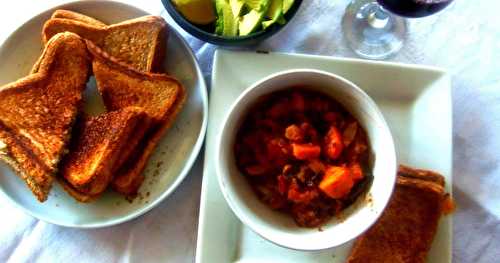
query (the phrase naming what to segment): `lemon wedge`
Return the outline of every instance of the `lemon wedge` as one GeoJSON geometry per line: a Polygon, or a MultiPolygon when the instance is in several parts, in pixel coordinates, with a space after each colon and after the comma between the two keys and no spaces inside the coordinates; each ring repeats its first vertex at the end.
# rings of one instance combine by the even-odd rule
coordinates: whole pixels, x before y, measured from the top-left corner
{"type": "Polygon", "coordinates": [[[214,4],[212,0],[173,0],[174,3],[178,11],[189,21],[196,24],[204,25],[212,23],[216,20],[214,9],[214,4]]]}

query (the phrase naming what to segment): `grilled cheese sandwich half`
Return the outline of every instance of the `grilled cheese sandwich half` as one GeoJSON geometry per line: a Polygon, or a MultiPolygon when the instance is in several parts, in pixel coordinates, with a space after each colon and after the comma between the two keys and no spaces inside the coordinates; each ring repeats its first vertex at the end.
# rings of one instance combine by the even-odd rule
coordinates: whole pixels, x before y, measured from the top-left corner
{"type": "Polygon", "coordinates": [[[93,58],[93,70],[99,91],[108,110],[116,110],[131,106],[142,107],[151,120],[151,124],[142,140],[129,158],[119,170],[112,183],[115,190],[126,195],[132,195],[136,193],[144,179],[143,172],[148,160],[158,143],[182,108],[187,94],[179,81],[165,74],[157,74],[138,71],[127,65],[116,60],[91,42],[87,41],[88,48],[93,58]]]}
{"type": "Polygon", "coordinates": [[[105,191],[107,187],[113,178],[116,171],[122,164],[125,159],[137,145],[143,137],[145,128],[148,124],[148,119],[146,114],[141,108],[135,107],[128,107],[120,110],[104,113],[98,116],[87,117],[83,117],[79,120],[74,132],[72,142],[69,148],[69,153],[64,159],[61,165],[61,177],[67,182],[63,185],[66,190],[71,189],[70,194],[80,201],[88,201],[93,199],[105,191]],[[88,196],[85,200],[80,196],[88,196]]]}
{"type": "Polygon", "coordinates": [[[85,44],[81,38],[73,33],[65,32],[54,36],[47,44],[38,63],[37,72],[12,83],[6,85],[0,89],[0,159],[8,163],[27,184],[39,201],[45,201],[52,186],[53,178],[60,160],[66,149],[67,143],[70,137],[73,124],[82,103],[82,92],[85,88],[89,75],[89,58],[85,44]]]}
{"type": "MultiPolygon", "coordinates": [[[[161,64],[164,60],[166,43],[168,35],[168,28],[166,23],[160,16],[144,16],[108,26],[104,26],[95,22],[89,23],[88,19],[80,18],[84,15],[80,15],[78,19],[58,18],[52,18],[47,21],[43,28],[42,37],[45,44],[53,35],[60,32],[69,31],[77,34],[83,38],[92,42],[110,55],[140,71],[147,72],[157,72],[161,71],[161,64]]],[[[67,12],[63,17],[68,17],[67,12]]],[[[59,12],[58,16],[62,16],[59,12]]]]}

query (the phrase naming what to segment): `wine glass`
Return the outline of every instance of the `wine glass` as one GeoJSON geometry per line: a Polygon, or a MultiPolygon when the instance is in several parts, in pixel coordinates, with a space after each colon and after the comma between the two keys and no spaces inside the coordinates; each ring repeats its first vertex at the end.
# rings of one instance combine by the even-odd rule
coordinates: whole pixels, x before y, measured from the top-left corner
{"type": "Polygon", "coordinates": [[[353,0],[347,7],[342,22],[342,26],[345,37],[351,49],[361,57],[371,59],[384,59],[398,52],[403,45],[407,32],[407,21],[403,17],[417,18],[431,15],[443,9],[450,4],[452,0],[353,0]]]}

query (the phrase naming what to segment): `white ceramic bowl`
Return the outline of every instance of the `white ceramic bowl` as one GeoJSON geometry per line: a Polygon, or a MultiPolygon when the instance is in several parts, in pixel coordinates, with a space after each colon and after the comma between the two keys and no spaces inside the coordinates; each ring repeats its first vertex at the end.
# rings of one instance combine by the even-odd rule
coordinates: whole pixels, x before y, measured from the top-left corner
{"type": "Polygon", "coordinates": [[[227,202],[232,210],[241,221],[261,236],[281,246],[301,250],[317,250],[335,247],[354,239],[370,227],[378,218],[388,202],[394,186],[397,166],[395,147],[389,128],[380,111],[371,98],[353,83],[341,77],[322,71],[307,69],[298,69],[276,73],[257,82],[250,87],[235,101],[223,123],[223,128],[217,141],[219,159],[216,166],[220,188],[227,202]],[[321,231],[317,228],[306,228],[298,227],[290,215],[274,211],[258,199],[244,176],[239,171],[236,165],[233,149],[236,133],[248,110],[256,101],[260,97],[276,91],[299,86],[327,94],[340,103],[356,118],[366,131],[369,138],[372,153],[371,160],[374,178],[366,196],[360,198],[352,205],[345,210],[343,220],[333,218],[323,226],[321,231]]]}

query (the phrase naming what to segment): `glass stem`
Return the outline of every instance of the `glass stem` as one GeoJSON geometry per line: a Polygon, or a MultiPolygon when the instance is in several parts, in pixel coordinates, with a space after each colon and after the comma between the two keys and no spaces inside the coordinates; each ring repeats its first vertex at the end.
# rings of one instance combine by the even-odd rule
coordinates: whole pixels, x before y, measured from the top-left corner
{"type": "Polygon", "coordinates": [[[368,22],[369,25],[374,28],[379,29],[386,27],[389,21],[389,15],[381,6],[377,4],[372,9],[370,13],[367,18],[368,22]]]}

